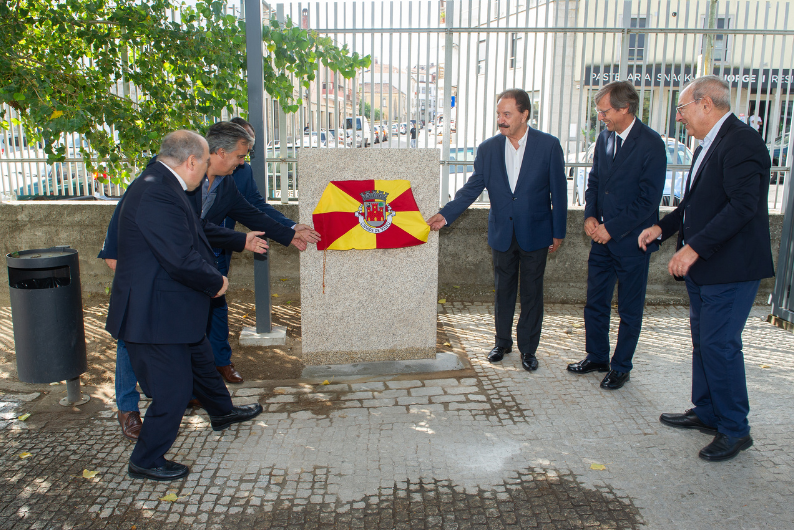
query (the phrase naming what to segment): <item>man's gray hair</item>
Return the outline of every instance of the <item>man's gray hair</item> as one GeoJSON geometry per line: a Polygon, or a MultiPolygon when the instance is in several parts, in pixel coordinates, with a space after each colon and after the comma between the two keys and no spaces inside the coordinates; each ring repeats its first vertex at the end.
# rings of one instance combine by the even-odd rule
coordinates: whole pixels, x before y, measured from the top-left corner
{"type": "Polygon", "coordinates": [[[691,88],[693,100],[698,100],[706,97],[710,98],[717,109],[729,111],[731,107],[730,100],[730,85],[723,79],[714,75],[709,75],[697,78],[684,86],[682,92],[691,88]]]}
{"type": "Polygon", "coordinates": [[[201,135],[195,132],[187,130],[177,130],[165,136],[159,149],[158,155],[158,159],[166,159],[176,167],[188,160],[190,156],[194,156],[200,159],[204,156],[206,141],[201,135]]]}
{"type": "Polygon", "coordinates": [[[619,109],[628,108],[628,113],[636,117],[639,107],[639,96],[633,84],[627,81],[616,81],[608,84],[603,87],[595,94],[594,99],[597,105],[608,94],[611,107],[615,109],[619,109]]]}
{"type": "Polygon", "coordinates": [[[237,148],[240,140],[244,140],[246,144],[246,149],[250,148],[254,141],[253,137],[241,126],[234,123],[221,121],[212,125],[207,132],[206,139],[209,145],[209,152],[212,154],[216,153],[220,148],[228,152],[234,152],[237,148]]]}

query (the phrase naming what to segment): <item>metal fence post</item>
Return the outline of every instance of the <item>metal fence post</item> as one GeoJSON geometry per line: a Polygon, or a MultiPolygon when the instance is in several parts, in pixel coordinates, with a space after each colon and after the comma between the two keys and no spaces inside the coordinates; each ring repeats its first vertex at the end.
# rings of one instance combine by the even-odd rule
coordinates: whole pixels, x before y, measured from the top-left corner
{"type": "Polygon", "coordinates": [[[445,22],[447,30],[445,37],[445,48],[444,105],[446,115],[444,118],[444,126],[442,150],[442,160],[446,162],[441,166],[441,206],[445,205],[449,200],[449,172],[450,148],[451,134],[450,136],[452,113],[451,100],[452,76],[453,34],[452,30],[453,24],[454,9],[455,5],[454,1],[450,1],[446,3],[445,22]]]}
{"type": "MultiPolygon", "coordinates": [[[[266,198],[267,196],[267,184],[265,176],[266,157],[265,144],[263,47],[261,0],[245,0],[246,47],[249,114],[248,119],[254,128],[256,139],[251,164],[255,182],[266,198]]],[[[256,333],[270,333],[272,328],[269,276],[269,262],[266,255],[255,254],[254,263],[255,287],[256,333]]]]}

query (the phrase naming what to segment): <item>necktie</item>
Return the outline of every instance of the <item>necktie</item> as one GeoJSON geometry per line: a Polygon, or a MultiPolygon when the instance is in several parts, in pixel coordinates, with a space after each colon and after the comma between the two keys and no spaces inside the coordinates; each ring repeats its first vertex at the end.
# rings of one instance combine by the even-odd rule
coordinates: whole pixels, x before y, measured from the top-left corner
{"type": "Polygon", "coordinates": [[[615,141],[615,145],[613,159],[616,158],[622,144],[622,140],[621,136],[616,133],[615,134],[616,138],[615,141]]]}

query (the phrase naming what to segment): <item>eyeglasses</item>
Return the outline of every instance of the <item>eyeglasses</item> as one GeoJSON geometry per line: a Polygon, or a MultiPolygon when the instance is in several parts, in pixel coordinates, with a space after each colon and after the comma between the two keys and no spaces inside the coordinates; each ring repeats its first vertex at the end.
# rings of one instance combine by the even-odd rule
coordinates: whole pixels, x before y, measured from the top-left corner
{"type": "Polygon", "coordinates": [[[676,106],[675,108],[677,113],[682,113],[682,109],[687,106],[691,104],[701,100],[703,98],[698,98],[685,104],[676,106]]]}
{"type": "Polygon", "coordinates": [[[605,117],[605,116],[608,111],[614,109],[612,108],[608,108],[604,110],[600,110],[596,109],[598,115],[605,117]]]}

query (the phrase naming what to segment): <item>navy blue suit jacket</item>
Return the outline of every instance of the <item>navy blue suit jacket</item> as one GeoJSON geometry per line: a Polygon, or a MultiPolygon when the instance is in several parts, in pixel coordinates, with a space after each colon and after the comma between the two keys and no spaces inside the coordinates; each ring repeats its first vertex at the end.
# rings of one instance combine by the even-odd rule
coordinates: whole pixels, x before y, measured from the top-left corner
{"type": "MultiPolygon", "coordinates": [[[[287,217],[274,207],[266,202],[260,193],[253,177],[253,173],[250,164],[246,162],[235,169],[232,176],[239,191],[250,204],[276,221],[288,228],[292,228],[296,223],[287,217]]],[[[223,226],[230,229],[234,229],[236,222],[232,217],[227,217],[224,221],[223,226]]]]}
{"type": "MultiPolygon", "coordinates": [[[[645,253],[638,245],[638,238],[641,231],[658,223],[658,213],[666,176],[666,146],[660,135],[636,118],[629,134],[614,160],[607,152],[607,142],[612,132],[605,130],[597,138],[592,167],[585,196],[585,219],[592,217],[603,223],[611,238],[606,245],[613,255],[637,256],[645,253]]],[[[655,243],[649,250],[657,250],[655,243]]]]}
{"type": "Polygon", "coordinates": [[[250,204],[239,191],[233,178],[225,176],[218,186],[215,200],[207,212],[202,215],[202,185],[187,195],[194,206],[196,212],[207,222],[218,225],[222,224],[226,218],[230,217],[254,231],[264,231],[266,237],[274,240],[285,246],[289,246],[295,235],[295,230],[275,220],[250,204]]]}
{"type": "Polygon", "coordinates": [[[223,286],[223,278],[214,265],[214,255],[198,219],[179,182],[163,164],[155,164],[146,168],[142,175],[130,184],[118,209],[118,261],[112,288],[106,328],[114,338],[136,343],[161,344],[183,344],[196,343],[204,337],[211,299],[223,286]]]}
{"type": "Polygon", "coordinates": [[[708,285],[752,281],[774,276],[768,216],[768,193],[771,161],[767,148],[757,131],[731,114],[724,122],[694,177],[690,174],[687,184],[688,191],[677,208],[659,222],[663,241],[678,232],[677,249],[687,244],[700,256],[689,270],[688,277],[698,285],[708,285]]]}
{"type": "Polygon", "coordinates": [[[559,140],[554,136],[529,128],[525,150],[515,192],[510,189],[505,162],[505,135],[499,134],[480,143],[473,165],[474,171],[464,186],[456,193],[455,198],[439,210],[449,225],[455,221],[476,199],[484,189],[488,190],[490,205],[488,233],[488,244],[495,250],[504,252],[510,248],[514,232],[521,250],[531,251],[550,246],[554,238],[562,239],[566,236],[567,213],[567,185],[564,170],[564,159],[559,140]]]}

